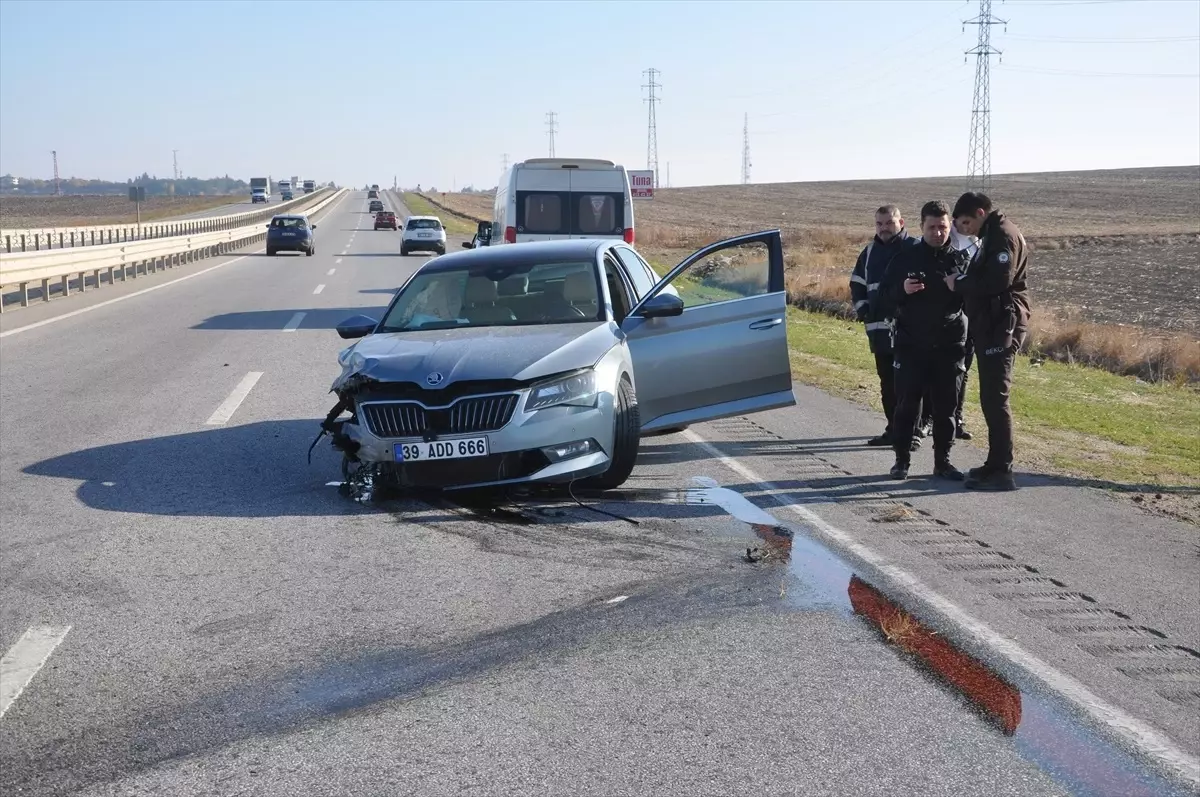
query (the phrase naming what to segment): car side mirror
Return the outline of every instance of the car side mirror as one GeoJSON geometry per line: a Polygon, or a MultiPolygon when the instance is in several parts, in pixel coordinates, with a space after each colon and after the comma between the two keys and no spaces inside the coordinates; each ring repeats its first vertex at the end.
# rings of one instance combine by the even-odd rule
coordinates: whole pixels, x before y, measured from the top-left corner
{"type": "Polygon", "coordinates": [[[639,310],[638,315],[645,318],[652,318],[678,316],[682,314],[685,306],[683,300],[675,295],[664,293],[659,293],[646,302],[644,306],[639,310]]]}
{"type": "Polygon", "coordinates": [[[318,225],[314,224],[312,226],[311,224],[311,229],[314,230],[318,227],[316,226],[318,225]]]}
{"type": "Polygon", "coordinates": [[[341,322],[336,328],[339,337],[346,339],[352,339],[361,338],[371,333],[378,324],[378,321],[370,317],[363,315],[356,315],[341,322]]]}

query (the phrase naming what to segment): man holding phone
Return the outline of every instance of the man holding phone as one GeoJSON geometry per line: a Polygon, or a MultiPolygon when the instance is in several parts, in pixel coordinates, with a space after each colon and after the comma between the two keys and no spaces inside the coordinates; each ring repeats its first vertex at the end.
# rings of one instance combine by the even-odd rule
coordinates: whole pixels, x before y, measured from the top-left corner
{"type": "Polygon", "coordinates": [[[896,462],[889,474],[900,481],[908,477],[912,434],[926,389],[932,405],[935,477],[961,481],[965,475],[950,463],[949,454],[955,438],[955,418],[967,344],[967,323],[961,297],[948,287],[945,278],[957,276],[964,268],[970,255],[951,246],[951,212],[945,202],[929,201],[921,208],[922,242],[902,252],[890,265],[884,280],[887,302],[893,309],[895,386],[897,402],[892,432],[896,462]]]}

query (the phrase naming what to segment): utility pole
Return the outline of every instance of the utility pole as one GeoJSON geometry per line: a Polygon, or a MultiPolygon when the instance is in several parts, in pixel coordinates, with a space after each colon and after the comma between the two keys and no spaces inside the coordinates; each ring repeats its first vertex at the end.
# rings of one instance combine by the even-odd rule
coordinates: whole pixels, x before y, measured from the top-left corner
{"type": "Polygon", "coordinates": [[[502,157],[502,173],[508,170],[509,166],[509,157],[508,153],[504,153],[502,157]]]}
{"type": "Polygon", "coordinates": [[[656,119],[656,104],[662,100],[655,92],[662,86],[656,82],[657,75],[661,74],[657,69],[651,68],[643,71],[643,75],[648,75],[648,82],[641,87],[648,89],[649,94],[646,100],[649,106],[647,141],[647,169],[652,172],[655,188],[659,187],[658,170],[658,157],[656,119]]]}
{"type": "Polygon", "coordinates": [[[173,153],[173,169],[174,179],[177,180],[181,179],[181,175],[179,169],[177,156],[178,150],[174,148],[173,153]]]}
{"type": "Polygon", "coordinates": [[[671,163],[667,162],[666,167],[666,173],[665,188],[671,188],[670,175],[670,164],[671,163]]]}
{"type": "Polygon", "coordinates": [[[746,113],[744,117],[742,160],[742,168],[741,181],[743,185],[750,183],[750,175],[751,165],[750,148],[748,132],[748,113],[746,113]]]}
{"type": "Polygon", "coordinates": [[[557,131],[557,114],[552,111],[546,114],[546,123],[548,131],[549,141],[549,157],[555,157],[555,135],[557,131]]]}
{"type": "Polygon", "coordinates": [[[968,55],[976,55],[976,69],[969,148],[967,188],[971,190],[988,190],[991,181],[990,110],[990,56],[995,55],[1002,56],[1001,52],[990,45],[990,26],[998,24],[1007,24],[1006,20],[997,19],[991,14],[992,0],[980,0],[980,13],[976,18],[963,21],[963,31],[966,24],[978,25],[978,41],[976,47],[964,53],[964,64],[968,55]]]}
{"type": "Polygon", "coordinates": [[[53,176],[55,187],[55,196],[60,196],[62,195],[56,149],[55,151],[52,151],[53,165],[53,176]]]}

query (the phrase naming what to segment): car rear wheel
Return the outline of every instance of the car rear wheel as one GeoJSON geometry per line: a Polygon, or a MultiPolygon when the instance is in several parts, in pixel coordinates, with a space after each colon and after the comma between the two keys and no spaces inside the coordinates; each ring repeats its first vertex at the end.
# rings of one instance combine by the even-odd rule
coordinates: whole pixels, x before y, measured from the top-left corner
{"type": "Polygon", "coordinates": [[[632,473],[638,457],[640,442],[640,413],[634,389],[626,379],[622,378],[618,388],[614,419],[614,432],[613,451],[609,468],[604,474],[585,480],[589,485],[604,490],[616,489],[626,481],[632,473]]]}
{"type": "Polygon", "coordinates": [[[307,257],[308,256],[313,256],[315,253],[315,249],[314,247],[310,247],[306,252],[307,257]]]}
{"type": "Polygon", "coordinates": [[[276,250],[269,248],[266,251],[266,255],[269,256],[273,256],[276,254],[276,250]]]}

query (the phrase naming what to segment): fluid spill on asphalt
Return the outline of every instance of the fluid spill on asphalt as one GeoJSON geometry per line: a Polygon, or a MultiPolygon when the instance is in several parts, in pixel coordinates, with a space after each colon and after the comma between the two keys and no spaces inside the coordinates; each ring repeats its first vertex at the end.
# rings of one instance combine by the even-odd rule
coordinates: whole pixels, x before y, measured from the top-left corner
{"type": "Polygon", "coordinates": [[[686,504],[717,506],[748,527],[765,547],[748,548],[746,558],[753,563],[785,563],[791,581],[780,593],[790,609],[831,611],[869,623],[885,642],[901,650],[905,658],[966,701],[967,705],[1001,733],[1011,738],[1018,752],[1074,794],[1131,797],[1183,797],[1193,792],[1166,779],[1140,758],[1101,735],[1100,730],[1079,720],[1065,701],[1030,684],[1004,678],[984,662],[956,647],[947,637],[929,627],[862,577],[845,561],[802,529],[791,529],[738,492],[705,477],[695,477],[683,494],[686,504]]]}

